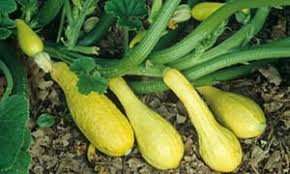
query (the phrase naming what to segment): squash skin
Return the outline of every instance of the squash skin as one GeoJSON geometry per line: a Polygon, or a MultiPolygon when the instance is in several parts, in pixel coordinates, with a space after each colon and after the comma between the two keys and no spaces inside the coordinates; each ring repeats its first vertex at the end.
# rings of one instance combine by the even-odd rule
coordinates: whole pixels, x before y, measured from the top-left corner
{"type": "Polygon", "coordinates": [[[237,137],[242,138],[251,138],[259,136],[265,131],[266,125],[266,119],[262,109],[254,101],[247,97],[237,94],[229,92],[226,92],[212,86],[198,87],[199,94],[200,93],[203,95],[218,119],[223,125],[233,131],[237,137]]]}
{"type": "Polygon", "coordinates": [[[178,70],[174,69],[166,69],[163,75],[164,81],[167,85],[178,97],[182,102],[187,110],[192,123],[196,129],[198,135],[199,141],[199,151],[202,158],[207,165],[211,168],[217,171],[224,172],[230,172],[234,170],[238,167],[241,162],[242,158],[242,150],[240,144],[238,140],[232,132],[225,128],[220,125],[214,118],[214,117],[204,101],[200,97],[197,92],[190,83],[178,70]]]}
{"type": "Polygon", "coordinates": [[[24,20],[19,19],[14,20],[16,21],[17,35],[18,35],[19,45],[24,53],[30,57],[33,57],[42,52],[44,48],[43,42],[42,41],[38,35],[23,21],[24,20]]]}
{"type": "Polygon", "coordinates": [[[115,94],[118,97],[124,108],[131,124],[135,132],[136,139],[141,153],[144,159],[150,164],[156,168],[162,170],[176,168],[179,164],[183,156],[184,146],[182,140],[180,136],[174,127],[166,120],[158,114],[150,109],[137,98],[126,83],[125,80],[120,77],[116,77],[118,78],[111,79],[109,83],[110,88],[115,94]]]}
{"type": "Polygon", "coordinates": [[[199,3],[193,7],[191,13],[193,18],[199,21],[203,21],[216,11],[224,5],[224,3],[216,2],[202,2],[200,3],[199,3]]]}
{"type": "Polygon", "coordinates": [[[92,92],[88,95],[83,95],[79,93],[76,84],[78,79],[76,75],[71,71],[70,71],[68,66],[64,63],[53,63],[52,66],[51,76],[59,85],[63,89],[66,99],[68,107],[71,113],[73,119],[78,127],[81,131],[86,137],[97,149],[106,154],[112,156],[121,156],[129,153],[133,147],[134,141],[134,135],[133,130],[131,126],[126,118],[119,110],[110,99],[108,99],[105,95],[97,94],[96,92],[92,92]]]}

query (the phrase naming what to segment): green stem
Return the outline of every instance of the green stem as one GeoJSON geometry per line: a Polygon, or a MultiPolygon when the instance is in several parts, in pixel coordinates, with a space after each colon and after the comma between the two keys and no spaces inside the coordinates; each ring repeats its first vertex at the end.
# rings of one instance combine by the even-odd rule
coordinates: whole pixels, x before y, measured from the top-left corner
{"type": "Polygon", "coordinates": [[[135,68],[130,70],[127,73],[126,71],[126,75],[142,76],[153,77],[162,77],[163,69],[165,69],[165,66],[161,65],[148,65],[144,64],[146,65],[141,65],[135,68]]]}
{"type": "Polygon", "coordinates": [[[124,57],[127,56],[129,47],[128,45],[129,43],[129,29],[126,25],[124,28],[123,26],[124,38],[123,44],[124,48],[124,57]]]}
{"type": "Polygon", "coordinates": [[[74,60],[79,59],[95,59],[97,64],[101,65],[102,66],[111,66],[111,65],[116,63],[119,60],[115,59],[96,58],[89,56],[84,55],[74,52],[70,51],[65,48],[59,48],[48,43],[46,43],[45,50],[46,52],[50,54],[51,57],[58,59],[65,62],[69,64],[73,62],[74,60]]]}
{"type": "Polygon", "coordinates": [[[219,70],[215,72],[202,77],[194,81],[194,86],[214,85],[220,83],[221,81],[225,81],[240,78],[249,75],[261,67],[275,62],[275,60],[267,60],[263,61],[258,61],[251,63],[247,65],[241,65],[223,69],[219,70]]]}
{"type": "Polygon", "coordinates": [[[58,31],[56,43],[59,43],[60,41],[64,26],[64,23],[66,11],[64,7],[63,8],[61,18],[59,26],[59,30],[58,31]]]}
{"type": "Polygon", "coordinates": [[[46,52],[52,57],[60,60],[66,63],[69,63],[73,62],[74,59],[71,57],[58,50],[53,48],[53,47],[46,46],[44,50],[46,52]]]}
{"type": "Polygon", "coordinates": [[[258,47],[268,48],[279,47],[290,47],[290,37],[288,37],[281,39],[272,41],[269,43],[261,45],[258,45],[258,47]]]}
{"type": "MultiPolygon", "coordinates": [[[[273,61],[259,61],[246,65],[244,65],[227,68],[219,70],[215,72],[202,77],[192,82],[195,87],[203,86],[208,85],[214,85],[219,83],[223,81],[226,81],[235,79],[243,77],[248,75],[255,71],[258,68],[264,65],[271,63],[273,61]]],[[[152,80],[148,81],[135,81],[130,83],[131,88],[137,93],[142,94],[161,92],[162,92],[169,89],[168,88],[160,79],[159,81],[155,80],[152,80]]]]}
{"type": "MultiPolygon", "coordinates": [[[[74,16],[77,14],[72,13],[72,10],[70,5],[68,1],[65,1],[65,6],[68,22],[68,26],[66,30],[67,41],[65,43],[68,48],[71,49],[76,46],[79,36],[81,28],[84,22],[88,12],[87,12],[92,6],[93,8],[94,3],[97,3],[93,0],[87,0],[82,2],[82,7],[77,10],[79,10],[77,16],[74,16]]],[[[79,8],[77,7],[73,7],[73,11],[75,8],[79,8]]]]}
{"type": "Polygon", "coordinates": [[[72,21],[72,15],[71,8],[69,0],[65,0],[64,5],[65,13],[67,17],[68,23],[71,23],[72,21]]]}
{"type": "Polygon", "coordinates": [[[223,68],[231,66],[231,65],[245,63],[249,61],[268,59],[275,58],[289,58],[290,56],[290,49],[288,48],[282,48],[276,47],[278,48],[252,48],[236,52],[234,52],[219,56],[213,59],[203,63],[199,64],[198,65],[186,70],[183,72],[187,77],[190,80],[195,80],[201,77],[223,68]]]}
{"type": "Polygon", "coordinates": [[[118,61],[117,59],[101,58],[97,58],[84,55],[69,51],[63,51],[63,55],[64,54],[74,60],[77,59],[94,59],[98,65],[103,66],[111,66],[117,62],[118,61]]]}
{"type": "Polygon", "coordinates": [[[180,0],[169,0],[171,1],[166,1],[161,10],[159,15],[156,20],[153,24],[149,29],[147,33],[140,43],[125,57],[118,63],[115,65],[108,67],[103,67],[99,69],[106,77],[112,77],[120,75],[122,75],[127,71],[137,66],[144,61],[153,49],[163,32],[167,26],[169,20],[170,20],[171,16],[176,8],[180,2],[180,0]]]}
{"type": "Polygon", "coordinates": [[[153,0],[152,5],[150,9],[150,12],[148,17],[148,21],[150,24],[153,23],[153,22],[160,10],[163,4],[163,0],[153,0]]]}
{"type": "MultiPolygon", "coordinates": [[[[225,41],[216,47],[206,52],[197,60],[190,60],[188,61],[184,58],[191,59],[195,59],[192,57],[190,58],[186,56],[180,60],[184,60],[179,65],[171,63],[169,66],[173,68],[176,68],[180,70],[185,70],[183,69],[187,68],[186,63],[192,67],[197,64],[200,63],[205,62],[211,59],[207,58],[214,55],[219,56],[221,50],[221,53],[224,53],[222,49],[223,48],[227,49],[227,48],[231,47],[231,42],[233,45],[236,44],[230,37],[229,39],[225,41]],[[215,51],[211,52],[213,51],[211,50],[217,50],[215,51]],[[194,64],[191,63],[195,62],[194,63],[194,64]]],[[[162,73],[155,64],[149,68],[147,68],[144,66],[137,66],[139,67],[133,69],[126,73],[128,75],[133,75],[155,77],[162,77],[162,73]]],[[[285,47],[289,48],[290,46],[290,37],[287,37],[287,38],[276,40],[266,44],[260,45],[256,47],[262,48],[285,47]]],[[[235,35],[235,37],[239,36],[240,35],[235,35]]]]}
{"type": "Polygon", "coordinates": [[[261,29],[266,20],[270,10],[269,8],[260,8],[257,12],[254,18],[249,23],[245,25],[238,31],[230,37],[217,46],[209,50],[203,54],[202,55],[198,55],[194,52],[187,55],[180,59],[175,62],[169,64],[171,67],[176,68],[180,70],[183,70],[191,67],[198,64],[209,60],[213,58],[228,52],[232,49],[240,46],[244,46],[249,43],[249,42],[253,36],[254,37],[261,29]]]}
{"type": "MultiPolygon", "coordinates": [[[[223,55],[222,55],[211,60],[200,64],[183,72],[183,73],[190,81],[194,81],[207,75],[215,72],[216,71],[235,64],[241,64],[250,61],[268,59],[290,58],[290,49],[286,47],[279,48],[279,47],[268,49],[270,48],[261,48],[257,47],[259,48],[253,48],[246,50],[230,53],[223,55]]],[[[155,80],[157,81],[152,81],[143,83],[142,86],[144,87],[139,87],[135,84],[131,85],[136,88],[137,88],[137,93],[139,91],[142,93],[148,91],[155,91],[160,92],[166,89],[167,89],[165,85],[162,80],[155,80]],[[138,89],[139,88],[144,88],[142,89],[138,89]]]]}
{"type": "Polygon", "coordinates": [[[213,32],[220,23],[230,17],[234,13],[241,9],[248,8],[256,8],[264,6],[290,5],[290,0],[277,0],[273,1],[265,0],[254,0],[256,1],[248,0],[244,0],[242,1],[235,1],[228,3],[218,10],[203,22],[194,30],[182,40],[176,44],[166,49],[153,53],[150,57],[153,63],[158,63],[162,64],[174,61],[184,56],[193,50],[199,42],[203,40],[208,34],[213,32]]]}
{"type": "MultiPolygon", "coordinates": [[[[163,49],[164,49],[174,44],[175,41],[180,33],[181,32],[185,29],[184,28],[188,23],[189,22],[179,23],[177,29],[173,30],[167,30],[167,33],[163,36],[160,39],[154,48],[153,52],[154,51],[157,51],[163,49]]],[[[201,0],[188,0],[187,3],[190,7],[194,6],[194,5],[200,1],[201,0]]]]}
{"type": "Polygon", "coordinates": [[[165,35],[162,36],[154,48],[153,52],[154,51],[156,51],[164,49],[174,44],[174,43],[177,38],[177,37],[184,28],[186,23],[182,23],[178,25],[177,29],[173,30],[167,30],[165,35]]]}
{"type": "Polygon", "coordinates": [[[99,48],[95,46],[76,46],[70,49],[65,47],[59,49],[62,49],[66,51],[78,52],[79,53],[90,55],[98,55],[99,48]]]}
{"type": "Polygon", "coordinates": [[[1,59],[0,62],[0,68],[2,71],[4,73],[7,84],[7,86],[3,95],[1,99],[1,101],[5,100],[11,93],[13,88],[13,79],[11,74],[8,68],[1,59]]]}
{"type": "Polygon", "coordinates": [[[89,32],[89,33],[79,40],[78,44],[81,45],[86,46],[95,44],[101,40],[107,32],[108,32],[109,28],[115,20],[116,18],[113,16],[109,14],[103,14],[100,19],[100,20],[94,28],[94,29],[89,32]]]}

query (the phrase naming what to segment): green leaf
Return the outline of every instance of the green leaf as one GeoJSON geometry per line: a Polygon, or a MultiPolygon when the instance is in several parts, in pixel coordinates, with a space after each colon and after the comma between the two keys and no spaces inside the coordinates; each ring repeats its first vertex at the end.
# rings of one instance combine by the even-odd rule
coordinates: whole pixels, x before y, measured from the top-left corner
{"type": "Polygon", "coordinates": [[[1,14],[10,13],[14,12],[17,8],[17,4],[16,4],[15,0],[1,0],[0,5],[0,12],[1,14]]]}
{"type": "Polygon", "coordinates": [[[142,25],[142,21],[139,19],[147,14],[147,12],[144,0],[108,0],[105,4],[105,9],[106,13],[109,13],[113,15],[118,18],[117,24],[121,27],[126,27],[126,26],[132,29],[139,29],[142,25]]]}
{"type": "Polygon", "coordinates": [[[0,28],[0,40],[3,40],[9,37],[12,33],[12,31],[5,28],[0,28]]]}
{"type": "Polygon", "coordinates": [[[9,13],[10,13],[14,12],[17,8],[17,4],[16,4],[15,0],[1,0],[0,3],[0,40],[3,40],[9,37],[12,33],[12,31],[8,29],[11,28],[14,26],[14,22],[9,18],[9,13]]]}
{"type": "Polygon", "coordinates": [[[94,91],[100,93],[105,93],[107,88],[107,83],[106,79],[101,76],[101,75],[96,69],[97,66],[95,60],[91,58],[79,58],[81,59],[77,59],[70,65],[70,69],[75,73],[76,73],[79,79],[77,83],[78,88],[80,93],[87,95],[92,91],[94,91]]]}
{"type": "Polygon", "coordinates": [[[81,59],[77,59],[70,65],[70,69],[77,74],[81,74],[82,72],[89,73],[93,71],[96,67],[96,64],[94,59],[90,58],[83,58],[81,59]]]}
{"type": "Polygon", "coordinates": [[[26,97],[22,95],[14,95],[7,98],[0,103],[0,133],[1,131],[0,138],[0,170],[8,169],[12,167],[16,161],[23,143],[25,130],[25,125],[28,119],[29,112],[28,105],[28,101],[26,97]]]}
{"type": "Polygon", "coordinates": [[[79,78],[77,85],[80,93],[85,94],[83,95],[87,95],[91,92],[94,91],[102,94],[106,92],[107,87],[107,83],[106,79],[105,79],[98,74],[100,73],[94,73],[93,75],[84,73],[82,73],[78,76],[79,78]]]}
{"type": "Polygon", "coordinates": [[[45,128],[50,127],[55,124],[55,119],[56,117],[52,115],[45,113],[44,113],[40,115],[37,120],[37,125],[41,128],[45,128]]]}
{"type": "Polygon", "coordinates": [[[11,168],[7,170],[0,171],[0,174],[28,174],[29,170],[28,172],[29,165],[32,161],[32,160],[28,152],[27,151],[29,148],[31,144],[32,140],[29,130],[29,129],[26,128],[24,136],[24,143],[23,141],[22,147],[17,157],[17,159],[15,163],[12,168],[11,168]]]}
{"type": "Polygon", "coordinates": [[[1,26],[11,28],[15,26],[15,24],[14,20],[11,20],[7,14],[6,15],[2,15],[0,18],[0,26],[3,27],[1,26]]]}
{"type": "Polygon", "coordinates": [[[32,138],[30,132],[30,131],[27,127],[25,130],[24,138],[24,142],[21,149],[23,151],[27,151],[30,147],[32,142],[32,138]]]}

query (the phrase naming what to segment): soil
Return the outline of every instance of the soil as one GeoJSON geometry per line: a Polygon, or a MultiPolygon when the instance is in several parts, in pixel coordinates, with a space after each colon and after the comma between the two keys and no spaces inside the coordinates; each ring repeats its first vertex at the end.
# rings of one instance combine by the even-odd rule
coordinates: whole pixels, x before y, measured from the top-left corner
{"type": "MultiPolygon", "coordinates": [[[[182,136],[185,147],[185,151],[183,159],[178,169],[162,171],[154,169],[143,160],[136,145],[130,154],[124,157],[109,157],[97,151],[95,154],[90,154],[90,161],[87,157],[88,140],[84,137],[74,123],[67,109],[62,91],[50,78],[35,67],[32,62],[27,62],[28,69],[34,70],[29,72],[31,107],[31,119],[29,123],[33,138],[33,142],[30,152],[33,159],[30,169],[30,174],[91,174],[95,173],[102,174],[170,174],[213,174],[217,173],[208,168],[201,159],[198,152],[198,142],[195,130],[190,121],[185,110],[180,102],[172,93],[168,91],[163,93],[148,95],[141,95],[140,99],[171,122],[182,136]],[[56,120],[55,124],[49,128],[39,128],[35,122],[41,113],[49,113],[55,116],[56,120]]],[[[290,67],[289,61],[284,61],[278,66],[269,66],[260,70],[249,77],[220,84],[219,87],[225,90],[235,92],[250,97],[260,104],[264,110],[268,121],[267,129],[261,137],[250,139],[241,140],[244,154],[242,165],[233,173],[246,174],[264,174],[269,173],[274,174],[285,174],[290,173],[290,91],[289,81],[290,67]]],[[[268,19],[263,30],[252,40],[253,45],[285,37],[290,35],[290,9],[286,8],[283,10],[273,10],[268,19]]],[[[121,44],[120,39],[123,35],[116,29],[112,29],[111,33],[100,45],[101,49],[108,54],[120,54],[121,44]],[[116,45],[112,48],[107,46],[113,43],[116,45]]],[[[234,30],[229,28],[227,32],[234,30]]]]}

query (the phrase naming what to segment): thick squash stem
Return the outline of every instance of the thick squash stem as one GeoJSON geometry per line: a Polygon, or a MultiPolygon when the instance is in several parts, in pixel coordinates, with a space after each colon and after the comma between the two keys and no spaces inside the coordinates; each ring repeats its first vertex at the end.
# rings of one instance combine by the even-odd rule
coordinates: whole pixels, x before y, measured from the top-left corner
{"type": "Polygon", "coordinates": [[[50,58],[49,54],[48,54],[45,52],[40,52],[42,53],[38,53],[35,57],[34,55],[34,62],[46,73],[51,72],[52,70],[52,62],[50,58]]]}
{"type": "Polygon", "coordinates": [[[180,41],[172,46],[157,52],[152,53],[148,58],[154,63],[165,64],[177,60],[182,57],[189,53],[196,48],[196,47],[203,39],[207,37],[209,33],[215,30],[220,23],[228,18],[233,14],[241,9],[250,8],[256,8],[264,6],[268,6],[289,5],[290,1],[288,0],[277,0],[273,1],[267,0],[239,0],[235,1],[231,1],[219,9],[219,10],[214,13],[199,25],[189,34],[180,41]]]}
{"type": "Polygon", "coordinates": [[[102,67],[98,70],[102,72],[103,73],[105,77],[116,77],[122,75],[123,75],[129,70],[137,66],[143,62],[148,56],[154,48],[165,29],[166,29],[168,21],[170,20],[171,16],[174,12],[175,9],[181,1],[182,0],[169,0],[171,1],[166,1],[162,7],[158,16],[155,21],[150,27],[144,38],[142,40],[135,48],[131,50],[129,54],[119,61],[118,63],[108,67],[102,67]]]}

